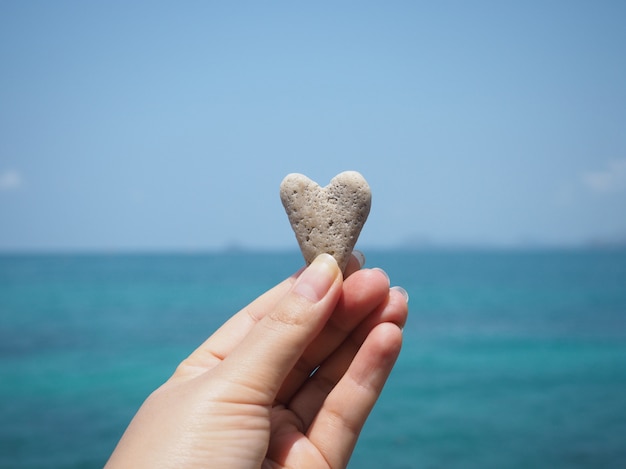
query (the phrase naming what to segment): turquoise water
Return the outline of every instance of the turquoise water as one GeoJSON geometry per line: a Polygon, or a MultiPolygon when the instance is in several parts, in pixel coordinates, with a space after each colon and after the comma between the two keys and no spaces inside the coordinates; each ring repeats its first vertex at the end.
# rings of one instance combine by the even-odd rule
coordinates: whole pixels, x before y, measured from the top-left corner
{"type": "MultiPolygon", "coordinates": [[[[368,252],[368,265],[384,267],[394,283],[402,285],[410,292],[410,319],[404,331],[405,346],[390,381],[363,432],[350,468],[625,468],[626,462],[626,251],[522,251],[368,252]]],[[[190,255],[0,255],[0,468],[101,468],[141,401],[170,374],[179,362],[235,311],[301,266],[299,253],[239,253],[190,255]]]]}

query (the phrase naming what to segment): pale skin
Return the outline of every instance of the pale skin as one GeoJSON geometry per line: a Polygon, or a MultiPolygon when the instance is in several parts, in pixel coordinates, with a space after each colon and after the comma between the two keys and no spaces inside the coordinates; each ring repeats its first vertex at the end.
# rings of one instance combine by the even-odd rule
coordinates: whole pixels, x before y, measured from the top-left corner
{"type": "Polygon", "coordinates": [[[322,254],[310,265],[259,297],[229,320],[178,366],[173,375],[145,401],[131,422],[105,468],[322,468],[338,469],[346,467],[364,423],[382,390],[401,348],[403,327],[408,313],[406,292],[399,288],[391,288],[386,274],[381,269],[362,269],[353,256],[344,276],[331,256],[322,254]]]}

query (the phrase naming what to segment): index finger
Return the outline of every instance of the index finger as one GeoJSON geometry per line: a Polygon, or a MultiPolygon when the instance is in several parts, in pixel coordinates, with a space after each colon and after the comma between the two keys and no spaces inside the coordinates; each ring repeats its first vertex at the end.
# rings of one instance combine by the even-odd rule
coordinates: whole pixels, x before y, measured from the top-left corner
{"type": "Polygon", "coordinates": [[[278,391],[284,380],[306,348],[325,325],[335,308],[342,292],[343,276],[334,258],[327,254],[321,254],[304,271],[281,301],[256,324],[237,347],[214,370],[233,386],[248,390],[239,396],[239,403],[246,402],[259,405],[269,405],[273,402],[278,391]]]}

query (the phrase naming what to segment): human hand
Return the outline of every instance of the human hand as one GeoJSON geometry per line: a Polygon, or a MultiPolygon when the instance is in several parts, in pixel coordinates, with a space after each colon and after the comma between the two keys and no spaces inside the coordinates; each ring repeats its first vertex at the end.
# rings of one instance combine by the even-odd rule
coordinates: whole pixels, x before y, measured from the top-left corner
{"type": "Polygon", "coordinates": [[[342,468],[346,466],[363,425],[381,391],[400,351],[402,339],[401,329],[407,318],[407,296],[401,288],[390,288],[386,274],[378,269],[361,269],[352,258],[345,280],[334,259],[323,253],[308,267],[265,293],[235,315],[180,364],[171,378],[148,397],[130,424],[107,464],[106,468],[201,468],[342,468]]]}

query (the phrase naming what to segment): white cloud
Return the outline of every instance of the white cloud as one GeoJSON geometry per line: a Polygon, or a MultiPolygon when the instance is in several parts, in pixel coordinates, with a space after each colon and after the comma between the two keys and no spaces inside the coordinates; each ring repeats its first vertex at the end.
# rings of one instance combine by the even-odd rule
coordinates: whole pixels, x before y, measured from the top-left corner
{"type": "Polygon", "coordinates": [[[583,183],[586,188],[595,193],[608,193],[621,191],[626,188],[626,159],[617,159],[609,162],[604,169],[600,170],[584,172],[581,177],[583,183]]]}
{"type": "Polygon", "coordinates": [[[18,171],[14,170],[5,170],[4,172],[0,172],[0,191],[9,191],[18,189],[22,185],[23,181],[21,175],[18,171]]]}

